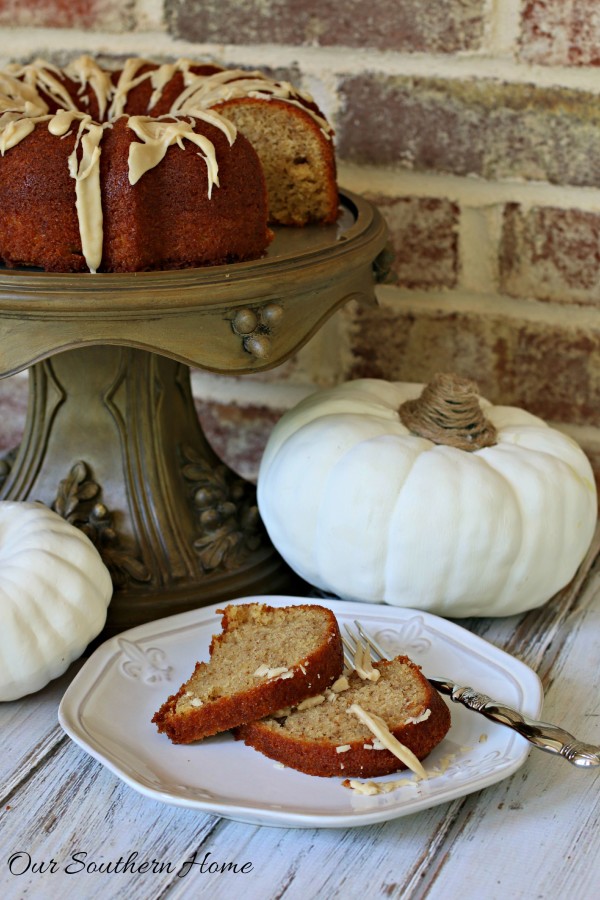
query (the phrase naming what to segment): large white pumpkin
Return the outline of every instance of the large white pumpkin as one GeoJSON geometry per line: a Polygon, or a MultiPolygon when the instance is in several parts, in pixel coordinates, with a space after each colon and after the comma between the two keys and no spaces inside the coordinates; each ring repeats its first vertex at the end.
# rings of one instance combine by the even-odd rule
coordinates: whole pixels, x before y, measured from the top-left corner
{"type": "Polygon", "coordinates": [[[413,434],[400,418],[400,406],[421,396],[423,385],[361,379],[310,396],[284,415],[274,428],[263,457],[258,478],[259,511],[274,546],[291,567],[309,583],[346,599],[412,607],[451,617],[510,615],[539,606],[570,581],[590,546],[597,518],[597,495],[592,471],[586,456],[573,440],[521,409],[493,405],[474,394],[477,410],[496,429],[495,444],[476,450],[457,449],[413,434]]]}
{"type": "Polygon", "coordinates": [[[81,655],[88,644],[103,629],[113,588],[110,575],[99,554],[87,536],[56,513],[40,503],[0,501],[0,701],[13,700],[38,690],[63,673],[71,663],[81,655]]]}

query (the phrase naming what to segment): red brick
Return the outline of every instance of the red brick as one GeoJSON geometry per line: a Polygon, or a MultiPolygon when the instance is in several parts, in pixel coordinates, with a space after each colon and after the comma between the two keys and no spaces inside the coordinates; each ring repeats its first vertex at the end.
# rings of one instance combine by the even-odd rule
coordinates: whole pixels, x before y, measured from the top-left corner
{"type": "Polygon", "coordinates": [[[500,254],[501,291],[517,297],[528,297],[540,300],[600,306],[600,214],[577,209],[539,208],[524,210],[517,204],[510,204],[505,208],[500,254]]]}
{"type": "Polygon", "coordinates": [[[133,0],[0,0],[0,25],[7,27],[41,27],[74,28],[93,30],[124,31],[129,29],[133,26],[132,15],[133,0]]]}
{"type": "Polygon", "coordinates": [[[497,82],[489,79],[469,80],[405,77],[366,72],[342,80],[339,91],[341,109],[337,117],[337,145],[340,158],[362,164],[409,167],[416,170],[446,172],[462,176],[475,175],[491,179],[517,178],[575,185],[600,185],[600,143],[598,139],[600,112],[597,95],[584,91],[497,82]]]}
{"type": "Polygon", "coordinates": [[[450,288],[456,286],[458,266],[458,237],[459,207],[446,199],[410,197],[390,198],[367,193],[364,195],[379,207],[387,223],[394,255],[391,273],[394,279],[399,285],[410,288],[450,288]]]}
{"type": "Polygon", "coordinates": [[[221,460],[241,476],[255,481],[263,451],[274,425],[283,412],[257,405],[242,406],[197,400],[196,405],[205,436],[221,460]]]}
{"type": "Polygon", "coordinates": [[[526,0],[522,15],[522,32],[520,42],[519,54],[522,60],[533,63],[565,66],[600,65],[600,18],[597,0],[526,0]]]}
{"type": "Polygon", "coordinates": [[[582,329],[547,322],[508,317],[498,312],[462,312],[442,309],[407,312],[385,308],[360,307],[353,313],[352,330],[353,361],[345,377],[373,377],[403,381],[426,382],[437,371],[453,371],[477,381],[481,393],[493,402],[522,407],[548,420],[581,425],[600,426],[600,330],[582,329]]]}
{"type": "Polygon", "coordinates": [[[451,53],[477,49],[481,46],[486,0],[450,0],[444,4],[424,3],[420,0],[349,0],[343,3],[323,3],[318,0],[305,0],[301,3],[290,0],[247,0],[243,3],[232,0],[172,0],[166,4],[170,30],[175,37],[193,41],[236,44],[277,43],[292,45],[342,46],[413,52],[451,53]]]}

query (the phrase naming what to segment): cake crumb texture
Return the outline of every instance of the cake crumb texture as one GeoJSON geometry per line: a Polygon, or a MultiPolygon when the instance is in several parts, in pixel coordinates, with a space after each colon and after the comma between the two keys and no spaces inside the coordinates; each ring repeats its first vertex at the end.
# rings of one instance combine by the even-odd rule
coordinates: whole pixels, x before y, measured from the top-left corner
{"type": "Polygon", "coordinates": [[[190,679],[162,705],[151,721],[175,743],[189,743],[295,705],[308,697],[316,695],[338,678],[343,668],[343,652],[337,620],[330,611],[322,607],[308,604],[277,608],[260,603],[228,605],[222,612],[222,631],[211,640],[209,662],[198,662],[190,679]],[[266,671],[281,672],[270,678],[260,673],[266,671]]]}
{"type": "Polygon", "coordinates": [[[450,713],[444,701],[423,676],[418,666],[404,655],[391,660],[374,664],[382,676],[376,681],[362,680],[355,671],[348,676],[350,687],[338,695],[336,702],[293,711],[284,718],[268,717],[261,721],[250,722],[236,730],[236,737],[273,759],[307,774],[326,776],[340,775],[342,770],[349,777],[374,777],[406,768],[402,762],[387,749],[378,749],[371,732],[349,709],[357,703],[366,711],[381,718],[395,738],[420,760],[424,759],[445,736],[450,726],[450,713]],[[338,747],[347,745],[351,748],[340,758],[338,747]]]}

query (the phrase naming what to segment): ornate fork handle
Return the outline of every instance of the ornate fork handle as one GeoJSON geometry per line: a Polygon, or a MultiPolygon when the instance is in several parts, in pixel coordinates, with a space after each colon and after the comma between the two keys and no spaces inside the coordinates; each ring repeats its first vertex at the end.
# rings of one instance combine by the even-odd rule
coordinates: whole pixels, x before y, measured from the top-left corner
{"type": "MultiPolygon", "coordinates": [[[[542,750],[562,757],[575,766],[581,768],[600,767],[600,747],[580,742],[562,728],[552,724],[534,720],[516,711],[469,687],[459,685],[448,679],[434,678],[427,675],[428,680],[441,693],[449,695],[454,702],[460,703],[468,709],[479,713],[493,721],[513,729],[533,745],[542,750]]],[[[354,622],[360,638],[355,636],[347,624],[346,630],[355,645],[361,638],[374,651],[378,659],[386,659],[386,654],[379,644],[368,634],[359,621],[354,622]]],[[[348,642],[343,638],[345,647],[348,642]]]]}
{"type": "Polygon", "coordinates": [[[454,702],[460,703],[467,708],[483,715],[491,720],[510,727],[541,750],[561,756],[574,765],[581,768],[600,767],[600,748],[579,741],[572,735],[556,725],[534,720],[509,707],[503,705],[484,694],[478,692],[471,688],[458,685],[446,679],[428,678],[432,685],[441,693],[449,695],[454,702]]]}

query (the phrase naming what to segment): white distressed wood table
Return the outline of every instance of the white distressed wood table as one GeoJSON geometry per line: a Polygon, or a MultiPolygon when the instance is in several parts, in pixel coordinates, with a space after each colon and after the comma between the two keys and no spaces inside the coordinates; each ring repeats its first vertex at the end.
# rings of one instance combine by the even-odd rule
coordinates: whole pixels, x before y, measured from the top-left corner
{"type": "MultiPolygon", "coordinates": [[[[312,898],[427,898],[431,900],[568,897],[585,900],[598,897],[600,878],[600,769],[580,771],[557,757],[532,749],[524,765],[512,776],[484,790],[416,814],[382,824],[345,829],[290,829],[253,826],[148,800],[130,788],[72,742],[57,724],[57,709],[63,693],[81,665],[79,661],[64,676],[37,694],[0,706],[0,883],[3,900],[61,898],[168,898],[191,897],[305,900],[312,898]],[[93,870],[120,859],[133,861],[127,871],[107,873],[93,870]],[[205,871],[210,863],[237,863],[238,873],[205,871]]],[[[544,718],[561,724],[583,740],[600,744],[600,566],[594,562],[600,546],[598,535],[577,580],[545,607],[522,616],[461,622],[495,645],[508,651],[537,671],[545,688],[544,718]]]]}

